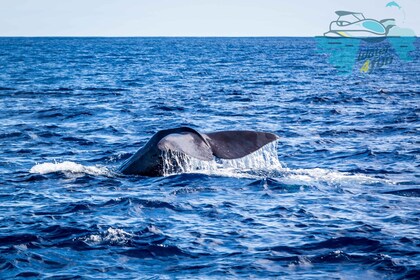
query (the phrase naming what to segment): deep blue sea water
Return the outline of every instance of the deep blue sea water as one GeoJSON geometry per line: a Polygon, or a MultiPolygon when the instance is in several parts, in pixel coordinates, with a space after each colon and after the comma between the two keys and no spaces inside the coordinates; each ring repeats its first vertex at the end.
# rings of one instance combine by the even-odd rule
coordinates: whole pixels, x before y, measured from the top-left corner
{"type": "Polygon", "coordinates": [[[420,260],[420,156],[420,86],[419,39],[391,39],[379,42],[355,40],[328,40],[324,38],[0,38],[0,278],[27,277],[53,279],[198,279],[243,278],[328,279],[418,279],[420,260]],[[276,153],[282,166],[248,166],[240,170],[220,170],[216,172],[195,172],[152,178],[118,174],[117,167],[141,147],[157,130],[187,125],[202,132],[234,129],[268,131],[280,136],[276,153]]]}

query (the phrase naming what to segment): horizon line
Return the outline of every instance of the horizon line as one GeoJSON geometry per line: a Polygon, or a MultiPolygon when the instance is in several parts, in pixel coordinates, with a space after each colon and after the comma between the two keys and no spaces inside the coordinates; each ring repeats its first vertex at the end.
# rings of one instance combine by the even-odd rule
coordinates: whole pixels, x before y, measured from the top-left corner
{"type": "MultiPolygon", "coordinates": [[[[0,35],[0,38],[312,38],[321,37],[333,39],[357,39],[376,38],[380,37],[327,37],[323,35],[313,35],[307,36],[289,35],[285,36],[279,35],[265,35],[267,36],[259,35],[236,36],[214,35],[132,35],[108,35],[104,36],[100,35],[14,35],[10,36],[6,35],[0,35]]],[[[385,36],[379,38],[418,38],[418,36],[385,36]]]]}
{"type": "Polygon", "coordinates": [[[93,38],[91,37],[98,38],[189,38],[187,37],[196,38],[242,38],[263,37],[312,37],[323,36],[321,35],[313,35],[315,36],[310,35],[304,36],[290,35],[286,36],[282,35],[246,35],[242,36],[242,35],[237,36],[233,35],[10,35],[12,36],[6,35],[0,35],[0,39],[2,37],[17,38],[21,37],[32,38],[38,38],[36,37],[43,38],[61,37],[74,38],[93,38]]]}

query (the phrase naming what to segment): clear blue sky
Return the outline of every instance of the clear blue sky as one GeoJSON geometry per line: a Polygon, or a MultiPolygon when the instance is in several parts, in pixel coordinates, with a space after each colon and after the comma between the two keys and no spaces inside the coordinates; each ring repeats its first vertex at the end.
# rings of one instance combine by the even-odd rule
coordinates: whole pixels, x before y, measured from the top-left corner
{"type": "Polygon", "coordinates": [[[396,18],[399,26],[412,28],[420,37],[420,0],[395,0],[403,9],[384,7],[392,0],[204,0],[48,0],[0,0],[0,36],[312,36],[321,35],[328,29],[330,21],[336,19],[335,10],[346,10],[362,12],[369,18],[381,19],[386,18],[396,18]]]}

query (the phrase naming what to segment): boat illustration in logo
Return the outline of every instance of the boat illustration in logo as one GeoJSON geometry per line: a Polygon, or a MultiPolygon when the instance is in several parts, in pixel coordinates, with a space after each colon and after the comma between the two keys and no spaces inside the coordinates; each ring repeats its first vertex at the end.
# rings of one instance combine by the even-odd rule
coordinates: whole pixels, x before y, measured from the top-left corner
{"type": "Polygon", "coordinates": [[[395,19],[385,19],[378,21],[374,19],[366,19],[363,14],[358,12],[342,11],[336,11],[338,18],[337,20],[330,23],[330,30],[323,35],[326,37],[338,37],[361,38],[382,37],[386,37],[391,28],[395,26],[395,19]]]}

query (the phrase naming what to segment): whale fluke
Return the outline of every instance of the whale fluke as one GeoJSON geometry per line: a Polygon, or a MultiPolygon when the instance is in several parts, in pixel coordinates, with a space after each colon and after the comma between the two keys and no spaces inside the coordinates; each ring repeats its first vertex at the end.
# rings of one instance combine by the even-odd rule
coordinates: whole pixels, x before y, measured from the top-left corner
{"type": "Polygon", "coordinates": [[[226,159],[235,159],[243,157],[258,150],[267,144],[274,141],[278,140],[280,138],[276,135],[271,133],[264,132],[246,131],[221,131],[217,132],[205,134],[210,145],[212,149],[213,155],[219,158],[226,159]]]}
{"type": "Polygon", "coordinates": [[[223,159],[235,159],[243,157],[256,151],[269,143],[280,139],[277,135],[265,132],[247,131],[222,131],[204,134],[188,127],[177,128],[159,131],[139,150],[120,167],[119,171],[124,174],[132,174],[148,176],[159,176],[163,175],[163,156],[164,152],[178,152],[200,160],[210,161],[215,157],[223,159]]]}

